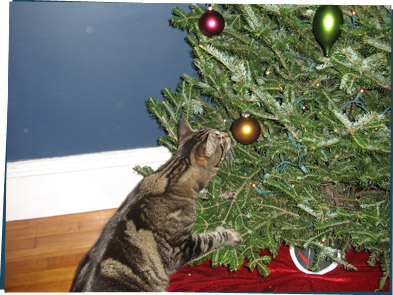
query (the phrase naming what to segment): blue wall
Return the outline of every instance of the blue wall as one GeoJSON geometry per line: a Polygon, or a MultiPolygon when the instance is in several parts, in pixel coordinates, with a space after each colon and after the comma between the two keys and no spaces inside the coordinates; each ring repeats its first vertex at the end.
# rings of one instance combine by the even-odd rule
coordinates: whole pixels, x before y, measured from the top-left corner
{"type": "Polygon", "coordinates": [[[173,7],[178,6],[188,10],[188,5],[161,4],[111,3],[94,3],[72,2],[65,3],[31,2],[11,2],[10,9],[9,89],[7,140],[7,160],[11,161],[153,146],[163,133],[155,119],[151,118],[146,108],[145,101],[152,96],[161,99],[161,89],[169,86],[175,89],[182,73],[197,76],[192,66],[191,49],[185,41],[186,32],[169,27],[169,21],[173,7]]]}

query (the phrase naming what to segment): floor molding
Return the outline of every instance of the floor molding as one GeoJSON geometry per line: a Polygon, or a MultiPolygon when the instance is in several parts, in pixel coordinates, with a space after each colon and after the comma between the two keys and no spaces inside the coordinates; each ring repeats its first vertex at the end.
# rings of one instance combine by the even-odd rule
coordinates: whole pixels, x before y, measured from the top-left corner
{"type": "Polygon", "coordinates": [[[172,154],[164,147],[147,148],[78,155],[72,156],[13,162],[7,162],[6,191],[6,221],[44,217],[100,210],[118,207],[135,185],[142,179],[133,169],[136,165],[149,166],[156,169],[168,160],[172,154]]]}

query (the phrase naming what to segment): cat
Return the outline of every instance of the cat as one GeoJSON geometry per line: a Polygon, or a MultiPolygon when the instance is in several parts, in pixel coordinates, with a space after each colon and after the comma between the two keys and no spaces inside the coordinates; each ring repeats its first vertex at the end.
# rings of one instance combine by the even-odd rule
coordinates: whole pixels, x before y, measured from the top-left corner
{"type": "Polygon", "coordinates": [[[221,227],[217,227],[214,231],[195,235],[193,231],[196,204],[199,193],[217,173],[224,160],[231,143],[229,134],[212,129],[206,129],[198,131],[194,131],[185,119],[180,119],[177,126],[178,134],[178,149],[172,158],[151,175],[145,177],[129,195],[106,225],[97,241],[81,261],[74,278],[70,292],[118,291],[116,292],[133,291],[155,292],[166,291],[170,275],[190,261],[203,255],[209,251],[225,246],[236,247],[241,240],[240,234],[234,230],[221,227]]]}

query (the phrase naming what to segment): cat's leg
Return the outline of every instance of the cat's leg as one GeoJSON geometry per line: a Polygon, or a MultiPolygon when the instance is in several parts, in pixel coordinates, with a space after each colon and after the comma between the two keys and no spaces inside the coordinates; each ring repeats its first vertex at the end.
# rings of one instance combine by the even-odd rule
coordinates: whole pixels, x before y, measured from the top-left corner
{"type": "Polygon", "coordinates": [[[191,242],[189,246],[189,260],[197,258],[212,250],[214,250],[224,246],[237,247],[238,243],[242,240],[239,233],[232,229],[226,229],[222,227],[216,227],[215,231],[204,233],[197,235],[193,235],[191,242]]]}

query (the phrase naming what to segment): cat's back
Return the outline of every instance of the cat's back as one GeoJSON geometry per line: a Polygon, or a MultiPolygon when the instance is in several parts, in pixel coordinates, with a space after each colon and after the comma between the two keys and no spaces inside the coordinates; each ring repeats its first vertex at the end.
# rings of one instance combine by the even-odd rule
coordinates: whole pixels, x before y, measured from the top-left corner
{"type": "Polygon", "coordinates": [[[147,292],[160,291],[165,291],[168,281],[168,277],[165,272],[162,262],[157,250],[157,245],[152,231],[144,228],[137,229],[136,224],[140,224],[139,219],[140,219],[140,206],[148,197],[137,188],[143,183],[143,179],[139,186],[130,194],[122,205],[108,222],[97,241],[82,260],[79,266],[71,288],[72,292],[116,291],[120,292],[125,291],[143,291],[147,292]],[[134,208],[139,211],[136,215],[134,208]]]}
{"type": "Polygon", "coordinates": [[[168,277],[163,261],[160,247],[166,243],[165,247],[171,248],[166,239],[161,237],[164,232],[170,231],[180,235],[186,223],[190,232],[192,227],[193,206],[186,210],[190,203],[186,200],[173,199],[169,196],[174,194],[170,193],[171,181],[178,182],[178,179],[170,179],[167,175],[168,170],[173,164],[173,159],[167,162],[156,172],[143,178],[122,204],[105,226],[100,236],[94,245],[82,260],[79,266],[71,288],[73,292],[91,292],[103,290],[112,291],[142,291],[151,292],[165,291],[168,283],[168,277]],[[176,214],[168,218],[168,214],[174,206],[178,209],[181,205],[183,213],[189,211],[188,218],[182,218],[176,214]],[[185,221],[190,218],[190,222],[185,221]]]}

